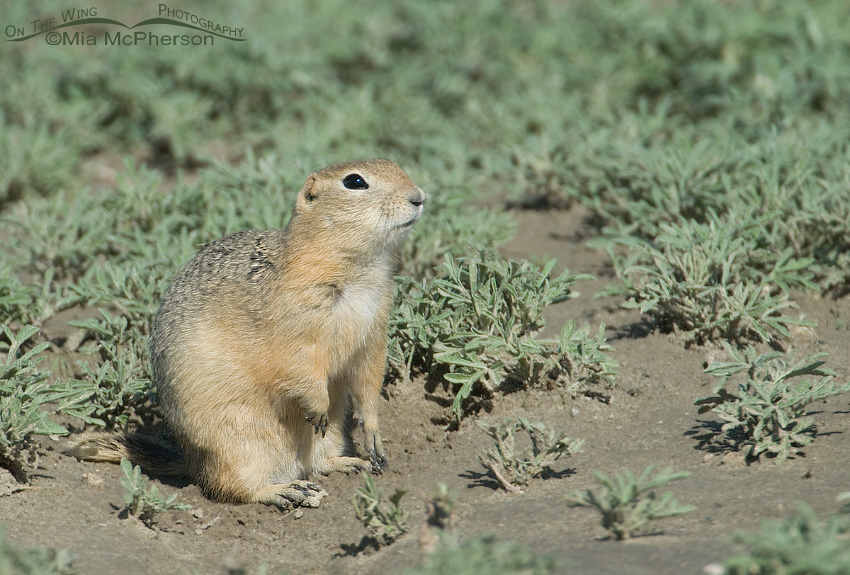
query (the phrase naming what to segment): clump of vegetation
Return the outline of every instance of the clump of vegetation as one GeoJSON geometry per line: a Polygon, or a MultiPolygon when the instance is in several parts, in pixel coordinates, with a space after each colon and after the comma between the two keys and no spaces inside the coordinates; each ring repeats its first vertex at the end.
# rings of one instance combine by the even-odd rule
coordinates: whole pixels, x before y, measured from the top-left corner
{"type": "Polygon", "coordinates": [[[9,325],[13,321],[31,322],[38,313],[32,314],[34,289],[23,285],[12,273],[11,269],[4,266],[0,268],[0,324],[9,325]]]}
{"type": "Polygon", "coordinates": [[[87,351],[97,355],[94,362],[82,361],[77,362],[84,378],[68,380],[66,387],[76,400],[63,408],[63,412],[76,417],[87,423],[111,429],[126,426],[131,415],[142,409],[149,400],[152,393],[150,380],[147,339],[135,328],[129,327],[126,317],[112,315],[101,309],[102,320],[90,319],[69,324],[86,331],[95,340],[87,351]]]}
{"type": "Polygon", "coordinates": [[[38,548],[21,549],[11,544],[5,536],[5,532],[0,531],[0,573],[12,575],[72,575],[76,571],[72,568],[73,558],[67,551],[38,548]]]}
{"type": "Polygon", "coordinates": [[[120,481],[125,490],[123,497],[127,512],[141,520],[148,527],[152,527],[156,515],[163,512],[173,510],[186,510],[193,509],[191,505],[177,501],[178,494],[173,494],[167,498],[162,495],[156,485],[148,486],[148,480],[142,477],[139,465],[133,466],[127,458],[122,458],[120,466],[124,474],[120,481]]]}
{"type": "Polygon", "coordinates": [[[447,541],[440,545],[428,557],[423,567],[405,571],[405,575],[437,575],[450,573],[454,575],[477,575],[485,573],[489,575],[546,575],[557,572],[561,565],[555,558],[545,555],[541,555],[514,543],[497,541],[494,536],[489,535],[459,543],[452,541],[447,541]]]}
{"type": "Polygon", "coordinates": [[[455,511],[457,499],[457,495],[449,489],[447,485],[443,483],[438,483],[435,490],[425,500],[426,520],[426,524],[430,526],[444,531],[448,529],[453,525],[455,518],[455,511]]]}
{"type": "Polygon", "coordinates": [[[3,218],[15,235],[27,240],[11,245],[8,254],[12,269],[21,267],[37,277],[50,273],[57,285],[75,283],[94,267],[98,256],[106,255],[113,247],[110,233],[115,231],[110,225],[116,220],[117,214],[110,214],[98,203],[100,194],[80,194],[78,198],[66,190],[54,196],[50,201],[46,199],[10,205],[3,218]]]}
{"type": "Polygon", "coordinates": [[[557,277],[550,275],[556,262],[550,261],[541,269],[526,261],[504,260],[493,251],[483,250],[457,260],[448,253],[435,278],[420,282],[405,279],[397,292],[397,313],[391,321],[389,347],[390,365],[408,379],[412,370],[428,373],[431,378],[443,381],[452,396],[452,411],[459,420],[471,407],[470,402],[475,398],[489,398],[503,386],[552,387],[559,386],[575,390],[583,384],[600,380],[613,383],[615,363],[602,351],[608,349],[602,337],[592,338],[587,327],[577,329],[571,324],[563,334],[560,342],[534,338],[544,325],[542,313],[545,306],[572,298],[570,287],[577,281],[590,278],[583,275],[571,275],[566,271],[557,277]]]}
{"type": "Polygon", "coordinates": [[[789,326],[812,324],[784,314],[785,310],[796,307],[787,294],[791,287],[811,287],[808,275],[799,273],[812,261],[795,259],[790,249],[782,253],[756,248],[757,244],[747,234],[747,227],[713,220],[704,224],[692,221],[676,224],[662,224],[660,234],[651,241],[628,238],[620,241],[632,251],[626,258],[614,258],[617,271],[624,284],[628,300],[622,305],[649,314],[662,328],[682,330],[690,341],[700,344],[719,340],[769,342],[789,338],[789,326]]]}
{"type": "Polygon", "coordinates": [[[456,517],[455,513],[457,494],[450,490],[446,484],[438,483],[435,490],[428,496],[423,496],[425,507],[425,521],[422,525],[420,532],[420,549],[425,553],[431,553],[436,549],[440,541],[444,540],[455,521],[456,517]]]}
{"type": "Polygon", "coordinates": [[[57,390],[56,386],[48,382],[49,371],[39,369],[37,365],[45,359],[43,353],[49,346],[48,342],[38,343],[25,352],[22,348],[31,343],[40,330],[27,324],[16,333],[3,323],[2,330],[8,344],[0,343],[0,349],[6,345],[4,361],[0,366],[0,466],[8,468],[19,481],[27,481],[24,466],[29,456],[29,441],[31,435],[66,435],[69,431],[49,418],[50,411],[41,408],[46,404],[62,399],[65,394],[57,390]]]}
{"type": "Polygon", "coordinates": [[[535,153],[516,151],[512,153],[511,160],[517,174],[518,183],[522,189],[522,195],[517,204],[522,207],[533,209],[568,209],[576,199],[573,183],[574,168],[584,159],[580,151],[573,149],[567,151],[563,146],[553,146],[546,140],[535,153]]]}
{"type": "Polygon", "coordinates": [[[762,521],[761,529],[755,533],[743,532],[735,534],[735,541],[747,547],[745,552],[724,561],[725,575],[785,575],[789,574],[830,575],[850,573],[850,548],[847,544],[847,539],[850,534],[850,521],[846,515],[834,515],[821,520],[811,508],[799,503],[797,513],[789,519],[762,521]]]}
{"type": "Polygon", "coordinates": [[[584,392],[589,391],[592,386],[599,384],[612,387],[616,384],[618,365],[617,361],[607,353],[613,351],[605,336],[605,323],[600,323],[596,335],[592,335],[591,327],[587,322],[579,326],[573,321],[569,320],[562,329],[558,338],[558,354],[560,358],[559,362],[573,384],[568,387],[574,395],[584,392]]]}
{"type": "Polygon", "coordinates": [[[39,122],[26,127],[10,126],[4,121],[5,126],[0,141],[0,200],[0,204],[32,195],[48,196],[60,190],[68,173],[73,172],[76,162],[75,157],[80,151],[70,140],[68,132],[64,130],[50,130],[46,124],[39,122]]]}
{"type": "Polygon", "coordinates": [[[721,430],[733,437],[737,437],[738,449],[744,450],[748,459],[755,460],[763,454],[774,457],[781,461],[800,452],[801,448],[812,442],[816,431],[813,418],[805,416],[810,404],[850,390],[850,382],[840,385],[834,382],[834,372],[823,367],[827,353],[808,355],[795,360],[780,352],[761,354],[752,346],[740,353],[727,346],[733,361],[711,364],[705,371],[719,378],[713,389],[716,395],[696,401],[700,413],[713,412],[725,422],[721,430]]]}
{"type": "Polygon", "coordinates": [[[551,468],[551,464],[563,457],[568,457],[581,451],[584,440],[567,438],[564,433],[547,429],[543,423],[532,423],[520,416],[514,421],[508,420],[496,425],[478,421],[478,425],[496,442],[477,456],[483,466],[491,471],[505,490],[514,493],[522,493],[521,486],[527,485],[531,479],[538,477],[551,468]],[[530,446],[522,450],[516,445],[516,436],[518,431],[524,431],[528,436],[530,446]]]}
{"type": "Polygon", "coordinates": [[[645,468],[637,478],[630,470],[609,478],[605,473],[593,470],[593,476],[604,486],[598,492],[588,489],[584,491],[575,491],[565,497],[570,506],[595,507],[602,515],[602,524],[610,536],[618,540],[628,539],[636,535],[649,522],[657,519],[679,515],[693,511],[696,507],[692,505],[681,505],[673,497],[672,492],[668,491],[657,496],[654,489],[676,480],[688,477],[690,473],[673,471],[670,467],[662,468],[655,473],[655,464],[645,468]]]}
{"type": "Polygon", "coordinates": [[[383,494],[376,485],[371,475],[367,473],[362,473],[363,485],[357,488],[353,501],[357,518],[368,528],[374,540],[379,547],[391,544],[399,537],[408,531],[407,520],[410,513],[400,505],[401,500],[408,490],[396,489],[389,499],[385,500],[383,494]]]}

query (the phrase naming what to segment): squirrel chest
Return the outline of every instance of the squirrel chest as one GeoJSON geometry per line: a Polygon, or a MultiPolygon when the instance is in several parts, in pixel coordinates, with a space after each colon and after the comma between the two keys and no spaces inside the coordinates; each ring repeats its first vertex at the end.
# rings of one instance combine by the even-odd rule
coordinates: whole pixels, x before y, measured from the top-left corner
{"type": "Polygon", "coordinates": [[[382,295],[374,286],[365,285],[361,283],[353,283],[339,288],[332,309],[333,322],[342,330],[362,331],[364,339],[366,333],[372,329],[374,324],[379,318],[379,312],[383,306],[382,295]]]}
{"type": "Polygon", "coordinates": [[[338,368],[344,368],[344,364],[371,343],[385,339],[393,286],[392,279],[385,273],[373,273],[371,269],[353,275],[315,278],[310,286],[296,287],[281,294],[281,303],[286,302],[286,312],[277,321],[283,339],[322,349],[338,368]]]}

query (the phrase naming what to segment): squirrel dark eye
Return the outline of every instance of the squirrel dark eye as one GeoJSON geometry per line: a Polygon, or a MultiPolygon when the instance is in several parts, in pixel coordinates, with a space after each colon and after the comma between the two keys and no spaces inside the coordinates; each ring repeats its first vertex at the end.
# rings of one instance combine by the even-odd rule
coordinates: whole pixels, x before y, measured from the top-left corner
{"type": "Polygon", "coordinates": [[[355,190],[364,190],[369,188],[369,185],[364,178],[360,175],[356,173],[353,173],[346,176],[342,181],[345,188],[355,190]]]}

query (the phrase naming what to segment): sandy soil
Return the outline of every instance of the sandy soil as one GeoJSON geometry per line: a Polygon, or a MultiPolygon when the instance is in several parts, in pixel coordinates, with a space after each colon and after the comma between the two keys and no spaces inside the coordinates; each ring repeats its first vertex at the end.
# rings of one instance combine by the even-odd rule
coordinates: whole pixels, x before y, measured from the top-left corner
{"type": "MultiPolygon", "coordinates": [[[[38,467],[31,470],[31,487],[0,498],[0,520],[12,540],[20,545],[64,548],[76,555],[76,571],[90,575],[110,575],[118,571],[141,574],[252,573],[264,562],[272,573],[398,573],[422,561],[418,533],[425,514],[420,496],[444,481],[458,496],[456,531],[462,538],[490,533],[566,559],[565,572],[593,574],[697,574],[736,551],[729,535],[737,529],[757,528],[760,519],[787,516],[801,500],[823,513],[836,510],[835,495],[849,489],[846,472],[850,459],[847,396],[812,406],[820,434],[804,455],[779,465],[768,461],[750,465],[698,440],[717,421],[710,415],[699,415],[692,402],[709,394],[712,378],[702,373],[707,362],[723,357],[716,348],[686,348],[677,336],[651,332],[635,313],[619,310],[615,299],[593,299],[594,292],[610,280],[606,254],[588,249],[581,235],[581,212],[517,212],[518,234],[503,250],[508,257],[553,258],[574,273],[589,272],[599,279],[581,284],[582,296],[549,309],[547,335],[554,335],[567,319],[605,323],[620,366],[618,387],[603,391],[611,398],[607,403],[584,397],[574,399],[554,392],[521,392],[497,398],[491,412],[479,416],[492,423],[517,414],[543,422],[586,440],[584,451],[555,468],[554,478],[536,480],[519,496],[499,490],[475,458],[489,440],[470,417],[456,431],[445,431],[440,424],[446,409],[425,397],[421,384],[390,386],[382,408],[383,433],[392,468],[377,480],[386,494],[398,487],[412,490],[404,500],[411,513],[411,532],[380,552],[350,553],[367,533],[355,518],[351,501],[360,477],[337,475],[317,479],[331,493],[318,509],[288,512],[260,505],[230,505],[207,501],[195,486],[155,481],[166,494],[176,493],[195,510],[163,514],[153,530],[123,513],[121,475],[118,466],[78,462],[60,453],[66,439],[42,441],[38,467]],[[607,541],[595,510],[569,508],[562,499],[565,492],[594,485],[592,469],[610,473],[628,469],[636,471],[653,462],[693,473],[670,486],[679,502],[697,505],[697,512],[656,522],[647,535],[625,542],[607,541]]],[[[813,334],[799,333],[793,344],[802,351],[829,351],[829,364],[844,382],[850,374],[850,330],[850,301],[799,297],[802,311],[819,325],[813,334]]],[[[46,326],[50,338],[63,336],[61,321],[46,326]]]]}

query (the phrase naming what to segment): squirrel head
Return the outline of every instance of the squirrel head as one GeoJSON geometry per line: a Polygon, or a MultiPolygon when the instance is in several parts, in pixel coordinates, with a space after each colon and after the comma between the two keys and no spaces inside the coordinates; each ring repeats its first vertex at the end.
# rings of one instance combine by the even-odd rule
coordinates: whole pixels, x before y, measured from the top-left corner
{"type": "Polygon", "coordinates": [[[392,244],[402,239],[422,214],[425,198],[424,192],[416,186],[403,170],[390,160],[373,159],[329,166],[310,175],[298,194],[292,222],[307,223],[313,231],[334,237],[354,248],[369,244],[381,245],[392,244]]]}

